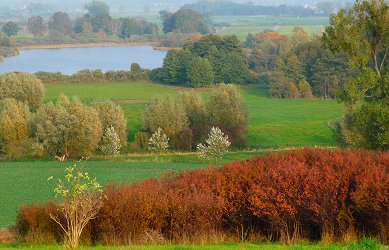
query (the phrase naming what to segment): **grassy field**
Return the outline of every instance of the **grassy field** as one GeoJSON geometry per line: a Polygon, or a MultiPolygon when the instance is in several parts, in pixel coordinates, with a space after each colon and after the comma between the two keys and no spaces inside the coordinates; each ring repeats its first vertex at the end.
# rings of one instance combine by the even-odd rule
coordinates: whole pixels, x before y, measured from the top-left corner
{"type": "Polygon", "coordinates": [[[224,29],[218,30],[217,33],[221,35],[236,35],[239,39],[243,41],[247,37],[248,33],[255,33],[267,30],[277,31],[283,34],[290,36],[295,26],[300,26],[307,30],[311,37],[318,35],[322,32],[324,27],[329,24],[329,17],[307,17],[303,18],[291,17],[279,17],[253,16],[216,16],[211,19],[216,23],[229,23],[231,27],[224,29]]]}
{"type": "MultiPolygon", "coordinates": [[[[52,176],[56,179],[61,178],[64,174],[64,168],[78,162],[38,161],[36,162],[0,162],[0,181],[1,185],[0,192],[1,201],[0,204],[0,228],[8,226],[15,223],[16,211],[18,206],[25,203],[44,202],[55,197],[53,191],[55,185],[55,181],[47,181],[48,177],[52,176]]],[[[86,170],[92,176],[96,177],[101,184],[105,184],[113,182],[119,182],[117,183],[139,181],[151,177],[156,177],[160,176],[164,173],[172,171],[176,172],[185,169],[194,169],[207,167],[211,162],[199,159],[198,155],[192,154],[170,154],[157,156],[145,154],[146,155],[139,155],[121,156],[121,158],[115,158],[108,161],[101,159],[90,160],[83,164],[86,170]]],[[[222,159],[219,163],[240,159],[246,159],[252,156],[263,154],[265,152],[231,152],[222,159]]]]}
{"type": "MultiPolygon", "coordinates": [[[[269,98],[266,90],[259,88],[242,88],[240,91],[248,104],[250,120],[249,126],[248,145],[258,147],[270,147],[296,145],[334,145],[334,140],[332,136],[332,131],[328,125],[329,121],[340,118],[343,112],[343,106],[335,101],[313,100],[282,100],[269,98]]],[[[129,138],[132,140],[134,134],[141,130],[141,117],[149,99],[158,95],[169,95],[174,97],[181,91],[188,91],[193,89],[176,88],[172,86],[162,85],[143,82],[121,82],[119,83],[96,83],[80,84],[50,85],[46,86],[46,102],[56,100],[61,92],[69,96],[78,95],[84,102],[90,102],[97,98],[108,98],[120,103],[127,117],[128,123],[129,138]]],[[[211,93],[208,91],[202,91],[201,94],[208,98],[211,93]]]]}
{"type": "MultiPolygon", "coordinates": [[[[283,147],[298,145],[333,145],[332,132],[327,123],[342,116],[343,106],[334,101],[312,100],[282,100],[269,98],[266,90],[261,88],[240,88],[240,92],[247,102],[249,109],[249,124],[248,145],[258,148],[283,147]]],[[[60,176],[65,166],[68,166],[71,162],[62,163],[54,161],[46,161],[42,162],[0,162],[0,182],[3,186],[0,190],[0,228],[14,223],[17,206],[24,203],[47,201],[52,195],[53,183],[45,182],[48,176],[60,176]]],[[[50,85],[46,86],[46,95],[45,102],[55,101],[61,92],[71,96],[77,95],[83,101],[89,103],[98,98],[109,98],[121,104],[128,120],[128,129],[131,140],[135,132],[141,130],[141,117],[149,99],[157,95],[168,95],[175,97],[181,91],[194,90],[144,82],[122,82],[118,83],[101,83],[50,85]]],[[[174,154],[160,156],[148,155],[129,155],[107,160],[99,157],[86,163],[90,173],[98,178],[102,184],[115,181],[120,182],[124,181],[131,182],[153,176],[157,176],[166,171],[177,171],[182,169],[206,167],[210,162],[199,160],[196,154],[174,154]]],[[[232,152],[222,160],[227,161],[247,158],[264,152],[232,152]]],[[[207,99],[211,96],[209,90],[199,92],[207,99]]]]}
{"type": "MultiPolygon", "coordinates": [[[[64,176],[64,168],[72,164],[71,162],[62,163],[55,161],[46,161],[44,162],[0,162],[0,181],[1,185],[0,194],[1,199],[0,208],[0,228],[15,223],[16,214],[16,210],[19,205],[25,203],[44,202],[54,197],[53,190],[56,182],[48,182],[46,178],[53,176],[58,178],[64,176]]],[[[97,178],[101,184],[106,184],[110,182],[131,182],[137,180],[141,180],[153,176],[157,176],[166,171],[178,171],[183,169],[187,169],[205,167],[205,164],[173,163],[137,162],[139,163],[129,162],[90,161],[86,163],[86,171],[97,178]]]]}

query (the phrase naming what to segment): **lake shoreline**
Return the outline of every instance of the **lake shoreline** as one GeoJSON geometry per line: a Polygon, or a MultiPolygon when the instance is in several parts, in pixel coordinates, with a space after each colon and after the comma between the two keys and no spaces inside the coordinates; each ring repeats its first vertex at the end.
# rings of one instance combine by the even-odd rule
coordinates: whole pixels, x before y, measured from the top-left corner
{"type": "Polygon", "coordinates": [[[99,43],[86,43],[64,44],[39,44],[31,45],[17,46],[18,50],[23,50],[44,49],[51,49],[72,48],[97,47],[126,47],[145,46],[149,46],[153,47],[154,50],[163,51],[167,51],[171,48],[165,47],[158,47],[159,43],[157,42],[144,42],[136,43],[138,42],[128,43],[120,43],[106,42],[103,42],[99,43]]]}
{"type": "Polygon", "coordinates": [[[167,52],[161,50],[157,50],[152,46],[147,46],[144,44],[136,46],[125,44],[100,43],[100,44],[80,44],[40,46],[29,46],[26,50],[21,49],[19,55],[5,60],[0,65],[0,73],[14,72],[14,71],[35,73],[40,71],[51,72],[62,72],[63,74],[70,75],[85,69],[100,69],[105,72],[111,70],[128,70],[132,63],[138,63],[142,68],[151,70],[162,66],[164,58],[167,52]]]}

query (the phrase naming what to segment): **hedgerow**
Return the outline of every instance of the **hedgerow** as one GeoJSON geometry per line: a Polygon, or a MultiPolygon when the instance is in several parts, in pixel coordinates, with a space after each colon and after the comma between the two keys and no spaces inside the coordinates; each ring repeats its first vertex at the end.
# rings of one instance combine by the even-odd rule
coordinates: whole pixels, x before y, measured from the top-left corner
{"type": "MultiPolygon", "coordinates": [[[[90,241],[101,244],[117,245],[166,241],[185,243],[201,243],[222,240],[250,240],[265,239],[287,243],[293,243],[303,240],[320,240],[328,242],[356,240],[363,237],[374,237],[385,243],[389,243],[389,172],[389,152],[348,151],[306,148],[297,150],[253,158],[245,161],[237,161],[226,164],[220,168],[212,168],[168,174],[158,179],[152,179],[132,184],[110,184],[105,187],[103,207],[95,220],[91,222],[86,235],[86,242],[90,241]]],[[[46,214],[50,211],[47,206],[24,205],[19,211],[18,220],[18,231],[28,240],[38,232],[50,239],[59,239],[58,230],[46,214]]]]}

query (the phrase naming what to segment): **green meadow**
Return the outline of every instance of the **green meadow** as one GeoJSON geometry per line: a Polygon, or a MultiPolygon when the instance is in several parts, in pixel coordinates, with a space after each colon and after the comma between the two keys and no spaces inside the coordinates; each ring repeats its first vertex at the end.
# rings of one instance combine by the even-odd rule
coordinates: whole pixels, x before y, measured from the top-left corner
{"type": "MultiPolygon", "coordinates": [[[[263,154],[268,150],[293,146],[315,145],[330,146],[335,144],[329,122],[341,118],[343,111],[343,106],[335,101],[327,101],[318,99],[310,100],[299,99],[289,100],[273,99],[269,97],[266,89],[254,87],[242,87],[238,90],[246,100],[249,111],[248,141],[247,148],[254,148],[258,150],[250,151],[229,152],[218,164],[229,161],[240,159],[246,159],[252,156],[263,154]]],[[[205,100],[209,99],[212,88],[197,90],[186,88],[143,82],[113,82],[111,83],[98,83],[51,85],[46,85],[46,93],[45,102],[56,101],[59,95],[63,93],[69,96],[78,96],[84,103],[91,103],[94,99],[105,98],[110,99],[120,104],[124,111],[128,121],[128,130],[130,143],[133,138],[134,134],[142,129],[142,114],[147,105],[149,99],[158,95],[168,95],[174,98],[182,91],[199,91],[205,100]]],[[[65,167],[74,163],[72,162],[61,163],[50,159],[46,161],[28,162],[0,162],[0,182],[2,186],[0,193],[2,200],[0,204],[0,228],[15,223],[16,208],[22,203],[43,202],[53,198],[54,183],[46,181],[49,176],[60,177],[65,167]]],[[[87,162],[86,166],[91,175],[96,176],[103,185],[112,182],[131,182],[159,176],[165,172],[207,167],[211,162],[199,159],[195,153],[172,153],[158,156],[145,153],[124,155],[111,159],[97,156],[87,162]]]]}
{"type": "Polygon", "coordinates": [[[300,18],[296,17],[278,17],[256,16],[216,16],[211,19],[216,23],[228,23],[231,25],[230,27],[218,30],[217,33],[221,35],[236,35],[240,40],[244,41],[248,34],[249,33],[255,33],[267,30],[276,31],[289,36],[292,35],[293,30],[295,26],[300,26],[304,28],[308,33],[312,37],[316,35],[320,35],[323,30],[325,26],[329,24],[329,17],[304,17],[300,18]]]}
{"type": "MultiPolygon", "coordinates": [[[[306,145],[334,145],[335,142],[332,135],[332,131],[328,124],[330,121],[338,119],[342,116],[343,110],[343,106],[332,100],[324,100],[316,99],[312,100],[296,99],[292,100],[278,99],[274,99],[269,97],[266,89],[261,88],[243,87],[239,91],[245,99],[249,109],[249,124],[248,145],[255,147],[278,147],[306,145]]],[[[83,101],[88,103],[99,98],[108,98],[120,104],[125,112],[128,122],[128,127],[129,139],[132,140],[135,133],[141,130],[142,114],[146,106],[149,99],[158,95],[163,96],[168,95],[174,97],[181,91],[196,91],[189,88],[179,88],[172,86],[149,83],[150,82],[114,82],[109,83],[66,84],[62,85],[47,85],[45,102],[55,101],[61,93],[71,96],[77,96],[83,101]]],[[[207,89],[199,91],[207,100],[211,90],[207,89]]]]}

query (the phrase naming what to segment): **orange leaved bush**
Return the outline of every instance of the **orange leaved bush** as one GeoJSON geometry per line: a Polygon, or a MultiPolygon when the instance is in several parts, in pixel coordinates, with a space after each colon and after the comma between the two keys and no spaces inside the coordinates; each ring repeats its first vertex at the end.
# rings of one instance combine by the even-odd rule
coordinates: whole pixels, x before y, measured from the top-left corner
{"type": "MultiPolygon", "coordinates": [[[[105,187],[105,197],[103,206],[96,219],[91,222],[84,237],[90,237],[89,242],[104,244],[124,245],[142,243],[162,243],[166,241],[182,243],[201,243],[222,240],[252,240],[262,238],[289,243],[293,243],[302,239],[332,242],[369,236],[375,237],[385,243],[389,242],[389,152],[348,151],[306,148],[302,149],[257,157],[244,161],[238,161],[226,164],[220,168],[212,168],[168,174],[158,179],[151,179],[131,184],[110,184],[105,187]]],[[[18,221],[19,230],[28,240],[30,235],[49,235],[52,239],[61,240],[60,232],[53,222],[49,221],[48,208],[55,205],[50,203],[45,206],[25,205],[19,210],[18,221]]]]}

